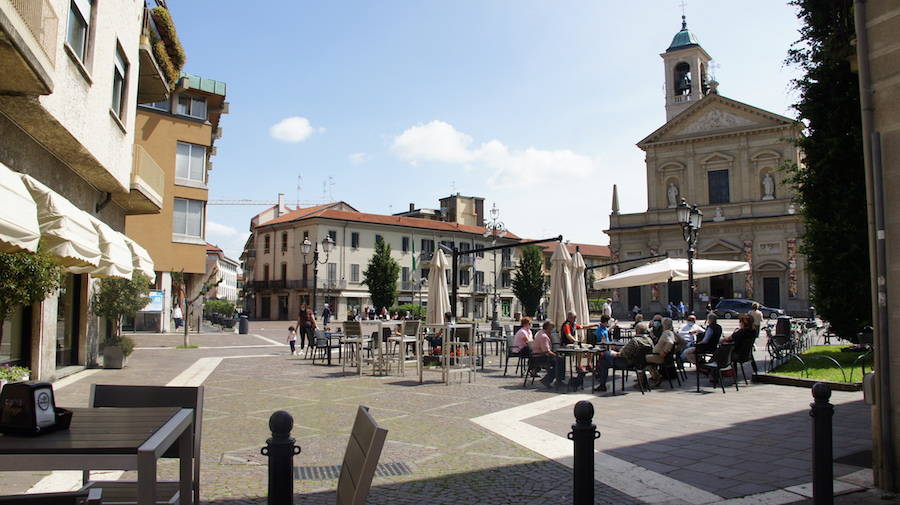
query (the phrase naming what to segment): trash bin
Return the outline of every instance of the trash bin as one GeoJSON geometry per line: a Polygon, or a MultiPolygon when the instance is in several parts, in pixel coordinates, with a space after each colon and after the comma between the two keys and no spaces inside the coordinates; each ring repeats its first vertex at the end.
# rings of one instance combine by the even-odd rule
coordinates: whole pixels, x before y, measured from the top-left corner
{"type": "Polygon", "coordinates": [[[249,321],[247,315],[241,313],[239,321],[239,334],[248,334],[249,328],[249,321]]]}

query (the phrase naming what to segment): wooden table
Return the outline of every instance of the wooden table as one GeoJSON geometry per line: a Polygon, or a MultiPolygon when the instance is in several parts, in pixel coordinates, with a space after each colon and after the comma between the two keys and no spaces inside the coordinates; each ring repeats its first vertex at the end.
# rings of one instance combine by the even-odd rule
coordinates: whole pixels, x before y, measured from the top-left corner
{"type": "Polygon", "coordinates": [[[167,408],[74,408],[70,429],[33,437],[19,437],[0,435],[0,471],[43,470],[138,470],[137,503],[141,505],[156,504],[157,460],[177,441],[180,463],[180,503],[190,505],[192,501],[192,468],[193,448],[192,433],[193,409],[167,408]]]}

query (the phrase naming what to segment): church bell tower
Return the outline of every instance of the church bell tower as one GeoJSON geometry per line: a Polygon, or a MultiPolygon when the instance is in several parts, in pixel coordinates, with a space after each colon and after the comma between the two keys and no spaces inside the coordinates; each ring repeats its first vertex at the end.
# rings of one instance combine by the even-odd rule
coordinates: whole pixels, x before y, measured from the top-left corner
{"type": "Polygon", "coordinates": [[[700,45],[698,40],[694,34],[688,30],[685,16],[682,16],[682,28],[674,37],[671,44],[664,53],[660,54],[664,61],[664,65],[666,89],[665,94],[666,122],[710,92],[708,73],[711,57],[700,45]]]}

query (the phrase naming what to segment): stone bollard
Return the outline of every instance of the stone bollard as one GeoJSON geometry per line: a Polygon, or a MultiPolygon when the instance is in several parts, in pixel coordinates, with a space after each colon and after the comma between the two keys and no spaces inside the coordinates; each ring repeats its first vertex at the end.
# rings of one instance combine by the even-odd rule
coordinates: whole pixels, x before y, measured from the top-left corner
{"type": "Polygon", "coordinates": [[[293,425],[293,418],[287,411],[277,411],[270,416],[269,425],[272,437],[266,440],[267,446],[261,449],[261,454],[268,457],[268,505],[293,505],[293,456],[300,453],[301,448],[295,444],[295,439],[290,436],[293,425]]]}
{"type": "Polygon", "coordinates": [[[577,422],[572,425],[572,430],[567,437],[574,442],[573,481],[573,505],[592,505],[594,501],[594,442],[600,435],[592,421],[594,410],[593,406],[590,402],[583,400],[574,405],[574,414],[577,422]]]}
{"type": "Polygon", "coordinates": [[[829,402],[831,391],[830,387],[824,383],[816,383],[811,390],[815,401],[810,404],[811,409],[810,414],[812,418],[812,462],[813,484],[813,505],[833,505],[833,455],[832,420],[835,408],[829,402]]]}

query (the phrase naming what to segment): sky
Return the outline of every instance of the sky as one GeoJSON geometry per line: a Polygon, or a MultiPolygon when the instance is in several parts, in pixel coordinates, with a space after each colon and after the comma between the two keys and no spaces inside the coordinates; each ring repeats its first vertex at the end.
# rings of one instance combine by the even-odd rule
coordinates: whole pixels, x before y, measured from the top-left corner
{"type": "MultiPolygon", "coordinates": [[[[226,82],[230,114],[223,116],[209,183],[211,200],[251,199],[273,203],[281,192],[291,206],[342,200],[363,212],[387,214],[403,211],[413,202],[417,208],[437,208],[439,198],[454,193],[483,197],[487,208],[496,204],[505,227],[522,237],[541,238],[562,234],[569,241],[605,244],[613,183],[618,185],[622,213],[647,209],[646,174],[643,152],[634,145],[665,122],[662,54],[680,28],[682,11],[680,0],[634,0],[627,2],[592,0],[315,1],[301,0],[256,2],[171,0],[167,1],[188,56],[184,71],[226,82]]],[[[684,8],[689,28],[714,60],[713,71],[722,95],[789,117],[796,116],[790,105],[797,99],[789,83],[799,72],[783,63],[789,48],[799,37],[795,9],[782,0],[689,0],[684,8]]],[[[208,206],[206,237],[236,259],[248,234],[249,219],[266,206],[208,206]]]]}

